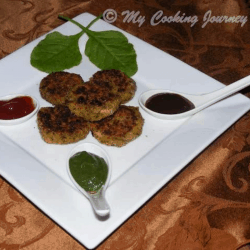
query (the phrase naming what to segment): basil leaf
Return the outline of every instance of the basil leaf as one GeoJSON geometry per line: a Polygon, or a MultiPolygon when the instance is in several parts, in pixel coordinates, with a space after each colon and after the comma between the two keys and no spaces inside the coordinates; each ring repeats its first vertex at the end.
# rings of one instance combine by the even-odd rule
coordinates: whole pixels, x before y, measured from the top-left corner
{"type": "Polygon", "coordinates": [[[132,44],[128,42],[128,39],[121,32],[115,31],[108,31],[96,32],[86,29],[83,30],[88,34],[89,38],[86,44],[85,50],[85,54],[89,57],[89,60],[99,68],[103,70],[110,69],[118,69],[124,72],[128,76],[130,77],[136,73],[138,69],[136,61],[136,53],[132,44]]]}
{"type": "Polygon", "coordinates": [[[49,73],[58,71],[62,71],[71,67],[79,65],[82,59],[82,56],[79,49],[78,44],[79,39],[83,33],[83,31],[75,35],[65,36],[58,32],[54,32],[47,35],[45,39],[40,42],[33,50],[31,56],[31,65],[42,71],[49,73]]]}

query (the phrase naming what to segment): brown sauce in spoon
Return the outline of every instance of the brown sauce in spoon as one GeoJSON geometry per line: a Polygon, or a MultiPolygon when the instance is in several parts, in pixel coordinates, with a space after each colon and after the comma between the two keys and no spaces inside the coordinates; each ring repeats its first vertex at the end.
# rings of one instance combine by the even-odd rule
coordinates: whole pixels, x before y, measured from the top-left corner
{"type": "Polygon", "coordinates": [[[146,101],[145,106],[149,109],[155,112],[163,114],[177,114],[185,112],[195,108],[194,104],[190,101],[184,97],[180,95],[171,93],[160,93],[152,96],[146,101]]]}

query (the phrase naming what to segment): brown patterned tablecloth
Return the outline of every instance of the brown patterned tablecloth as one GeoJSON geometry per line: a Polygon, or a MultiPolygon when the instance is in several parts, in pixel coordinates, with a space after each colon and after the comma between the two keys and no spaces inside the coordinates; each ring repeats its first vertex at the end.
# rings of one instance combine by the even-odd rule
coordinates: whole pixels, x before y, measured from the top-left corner
{"type": "MultiPolygon", "coordinates": [[[[87,1],[77,0],[0,0],[0,58],[4,57],[43,34],[64,23],[57,18],[59,13],[72,18],[82,13],[87,12],[98,15],[108,9],[114,9],[118,14],[118,18],[113,24],[174,56],[225,84],[229,84],[248,75],[250,71],[250,17],[250,2],[246,0],[150,0],[108,0],[104,1],[92,0],[87,1]],[[188,23],[160,23],[153,26],[150,22],[153,15],[160,10],[167,16],[179,14],[198,18],[198,22],[188,23]],[[203,27],[203,17],[209,13],[213,16],[241,16],[239,23],[208,23],[203,27]],[[139,11],[140,16],[145,17],[145,22],[124,22],[124,17],[121,13],[126,10],[139,11]]],[[[250,243],[250,113],[245,115],[198,156],[176,177],[169,183],[100,245],[97,249],[122,249],[205,250],[233,250],[250,243]]],[[[5,180],[0,177],[0,250],[13,250],[17,249],[32,250],[61,250],[86,249],[82,245],[56,224],[5,180]]],[[[250,98],[250,87],[241,92],[250,98]]],[[[246,245],[243,249],[250,249],[246,245]]]]}

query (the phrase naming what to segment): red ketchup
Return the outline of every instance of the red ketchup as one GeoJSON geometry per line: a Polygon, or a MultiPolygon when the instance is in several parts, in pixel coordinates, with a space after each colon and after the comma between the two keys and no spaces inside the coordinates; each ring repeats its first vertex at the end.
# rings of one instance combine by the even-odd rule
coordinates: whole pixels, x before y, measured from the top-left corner
{"type": "Polygon", "coordinates": [[[14,98],[10,100],[8,100],[0,101],[0,119],[5,120],[9,120],[14,119],[21,118],[31,113],[35,108],[35,106],[31,97],[25,96],[21,96],[19,97],[14,98]]]}

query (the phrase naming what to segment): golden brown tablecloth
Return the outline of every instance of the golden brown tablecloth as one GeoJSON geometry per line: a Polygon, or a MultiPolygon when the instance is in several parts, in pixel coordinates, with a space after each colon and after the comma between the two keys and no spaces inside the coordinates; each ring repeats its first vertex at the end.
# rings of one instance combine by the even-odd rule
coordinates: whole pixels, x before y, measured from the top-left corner
{"type": "MultiPolygon", "coordinates": [[[[129,249],[198,250],[202,249],[209,250],[233,250],[250,242],[250,191],[249,187],[250,179],[250,113],[248,113],[191,162],[188,166],[98,247],[98,249],[129,249]]],[[[64,22],[57,18],[59,13],[72,17],[87,11],[95,15],[111,8],[117,11],[118,15],[115,25],[165,51],[227,85],[250,74],[250,19],[242,28],[240,23],[210,23],[202,29],[202,18],[207,11],[211,9],[213,15],[220,16],[234,16],[241,15],[250,17],[250,2],[241,0],[130,0],[126,1],[116,0],[99,1],[95,0],[84,1],[78,0],[0,0],[0,57],[2,58],[64,22]],[[187,23],[166,23],[152,26],[149,21],[158,10],[163,10],[164,15],[173,15],[179,11],[190,16],[198,15],[200,21],[192,27],[187,23]],[[125,10],[140,11],[140,15],[145,17],[145,22],[139,27],[138,23],[125,23],[121,14],[125,10]]],[[[0,250],[11,250],[20,249],[29,250],[86,249],[25,198],[5,180],[0,178],[0,250]]],[[[250,98],[250,88],[242,92],[250,98]]]]}

